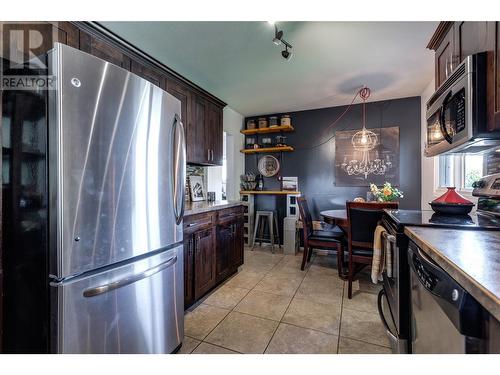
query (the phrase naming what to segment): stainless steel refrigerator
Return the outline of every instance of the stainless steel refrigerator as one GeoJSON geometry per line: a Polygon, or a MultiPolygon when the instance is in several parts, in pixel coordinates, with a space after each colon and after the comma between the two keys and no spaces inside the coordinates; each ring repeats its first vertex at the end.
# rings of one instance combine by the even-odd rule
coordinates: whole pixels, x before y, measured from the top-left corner
{"type": "MultiPolygon", "coordinates": [[[[50,352],[63,353],[170,353],[180,346],[183,338],[183,276],[182,219],[184,208],[185,152],[184,130],[180,118],[181,102],[158,87],[122,68],[70,47],[57,43],[47,56],[48,75],[53,76],[56,87],[46,93],[46,138],[42,168],[35,179],[45,181],[40,183],[40,212],[35,219],[45,232],[46,244],[39,243],[47,264],[38,264],[46,271],[45,286],[37,288],[48,297],[38,314],[47,314],[46,319],[35,318],[47,326],[40,330],[46,336],[42,341],[50,352]]],[[[21,324],[16,315],[15,297],[6,298],[6,323],[21,324]]],[[[12,296],[16,291],[15,281],[20,275],[6,276],[6,290],[12,296]]],[[[7,256],[6,271],[16,272],[16,261],[10,262],[7,256]]],[[[11,351],[23,351],[22,339],[17,337],[18,345],[11,351]]],[[[12,247],[4,250],[15,252],[16,233],[10,241],[12,247]]],[[[35,294],[36,287],[25,293],[27,298],[35,294]]],[[[29,269],[41,272],[36,265],[31,264],[29,269]]],[[[22,191],[31,184],[21,182],[22,191]]],[[[20,205],[13,198],[12,207],[20,205]]],[[[10,121],[11,128],[17,125],[10,121]]],[[[17,235],[25,230],[21,227],[17,235]]],[[[32,348],[25,351],[39,351],[32,348]]]]}

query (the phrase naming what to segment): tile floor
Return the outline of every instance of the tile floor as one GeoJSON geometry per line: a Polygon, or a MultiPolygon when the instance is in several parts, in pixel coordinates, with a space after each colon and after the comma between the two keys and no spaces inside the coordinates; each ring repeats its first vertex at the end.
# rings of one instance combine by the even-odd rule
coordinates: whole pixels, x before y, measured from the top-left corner
{"type": "Polygon", "coordinates": [[[376,298],[380,287],[371,283],[368,272],[362,273],[353,286],[354,292],[353,299],[347,300],[347,284],[338,278],[335,261],[337,257],[314,254],[312,261],[305,271],[300,270],[302,254],[295,256],[271,253],[269,247],[256,248],[252,251],[245,249],[245,263],[238,273],[192,307],[185,313],[185,339],[180,353],[184,354],[291,353],[306,354],[321,353],[338,354],[357,353],[390,353],[389,344],[377,311],[376,298]]]}

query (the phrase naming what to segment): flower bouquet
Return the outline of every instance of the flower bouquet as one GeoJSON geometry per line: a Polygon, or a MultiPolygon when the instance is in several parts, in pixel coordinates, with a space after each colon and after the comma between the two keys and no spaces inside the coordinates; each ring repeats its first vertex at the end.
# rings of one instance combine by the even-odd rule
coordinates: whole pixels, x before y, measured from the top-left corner
{"type": "Polygon", "coordinates": [[[392,186],[389,182],[385,182],[382,188],[378,188],[375,184],[371,183],[370,185],[370,189],[377,201],[382,202],[389,202],[394,200],[397,198],[403,198],[403,192],[396,188],[392,186]]]}

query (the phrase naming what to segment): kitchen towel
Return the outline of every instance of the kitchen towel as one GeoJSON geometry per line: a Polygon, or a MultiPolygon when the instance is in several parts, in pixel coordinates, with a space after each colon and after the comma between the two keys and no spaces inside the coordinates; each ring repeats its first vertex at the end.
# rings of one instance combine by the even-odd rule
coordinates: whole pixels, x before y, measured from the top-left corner
{"type": "Polygon", "coordinates": [[[387,232],[385,228],[381,225],[377,225],[374,233],[373,250],[373,254],[371,272],[371,278],[373,283],[376,284],[382,280],[382,273],[384,269],[385,263],[385,256],[386,251],[382,247],[383,242],[382,239],[383,234],[387,232]]]}

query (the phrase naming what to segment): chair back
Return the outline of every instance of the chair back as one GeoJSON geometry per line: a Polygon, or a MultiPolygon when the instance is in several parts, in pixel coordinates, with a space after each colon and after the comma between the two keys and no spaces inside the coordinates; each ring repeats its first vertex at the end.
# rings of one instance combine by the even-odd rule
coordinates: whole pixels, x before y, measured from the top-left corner
{"type": "Polygon", "coordinates": [[[373,248],[373,238],[376,227],[378,223],[382,218],[384,209],[398,209],[398,202],[346,202],[346,207],[347,211],[349,234],[348,232],[349,249],[353,246],[362,248],[371,249],[373,248]]]}
{"type": "Polygon", "coordinates": [[[313,224],[312,217],[309,210],[306,198],[305,196],[301,196],[297,198],[299,209],[300,216],[303,223],[303,225],[304,237],[307,238],[312,234],[313,230],[313,224]]]}

